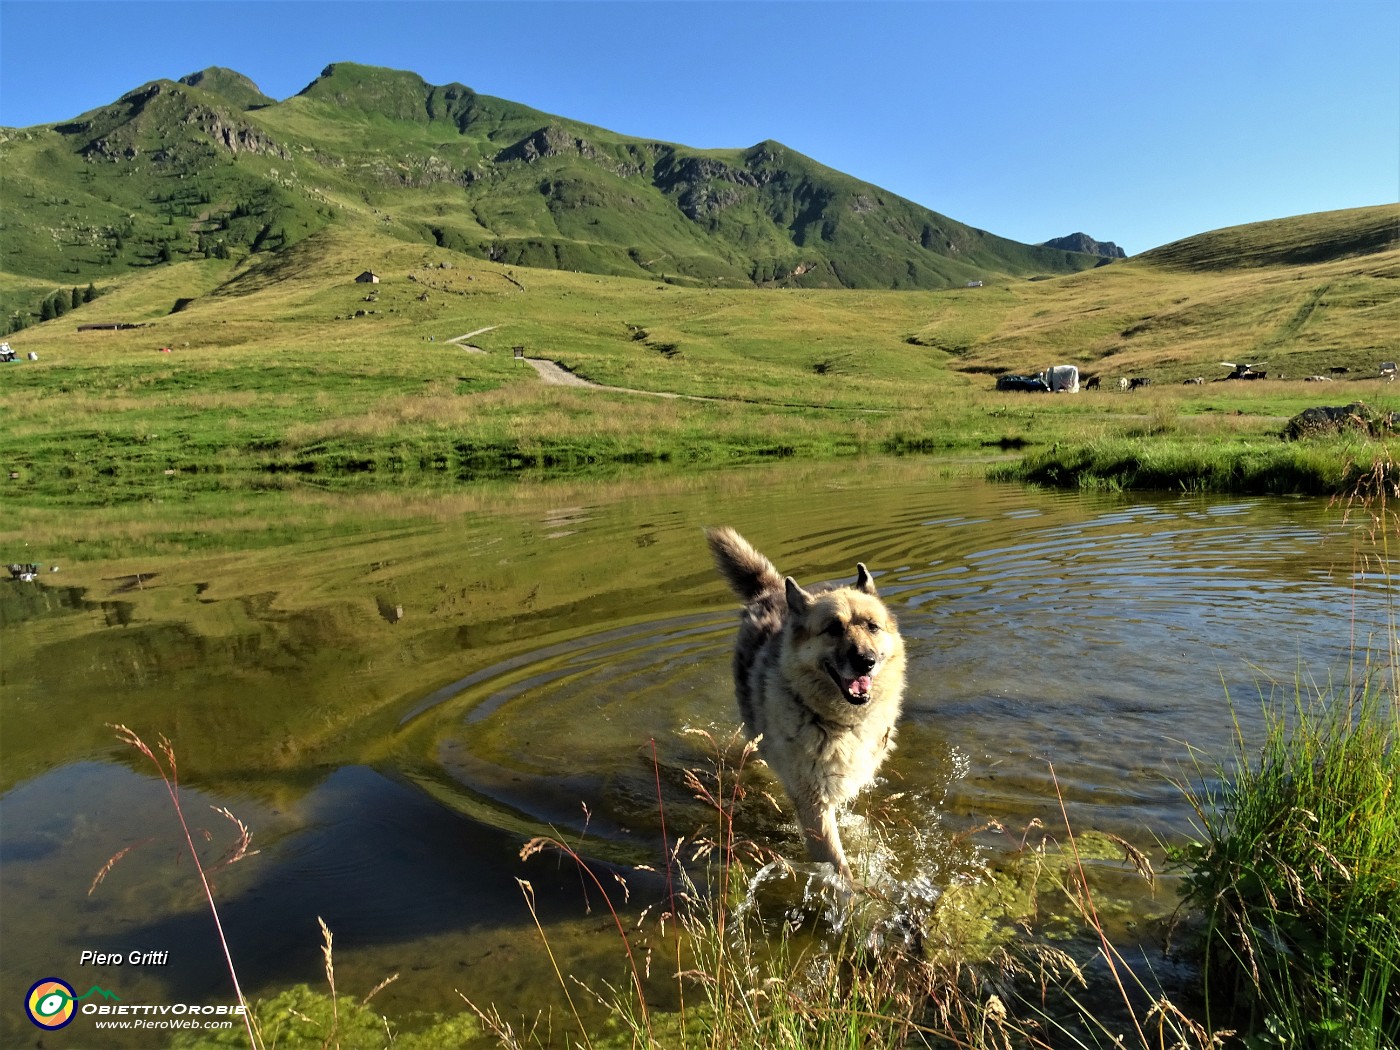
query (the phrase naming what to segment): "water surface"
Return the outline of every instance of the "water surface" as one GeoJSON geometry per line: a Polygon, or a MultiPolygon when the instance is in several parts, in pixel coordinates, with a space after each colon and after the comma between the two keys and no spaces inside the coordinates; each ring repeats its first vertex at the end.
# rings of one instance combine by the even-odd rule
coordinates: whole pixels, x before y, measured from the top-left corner
{"type": "MultiPolygon", "coordinates": [[[[797,465],[640,485],[502,490],[499,500],[408,499],[332,529],[310,526],[299,542],[177,557],[130,556],[3,588],[3,822],[0,826],[0,996],[14,1004],[42,976],[114,988],[130,1001],[229,1002],[231,984],[166,792],[147,759],[116,742],[107,723],[126,723],[153,744],[164,733],[178,758],[183,805],[212,864],[232,836],[222,805],[251,827],[258,853],[215,875],[223,921],[245,991],[260,996],[299,981],[323,987],[318,916],[334,930],[337,987],[358,995],[398,972],[375,1006],[407,1025],[417,1011],[461,1010],[459,991],[517,1018],[561,1002],[517,878],[532,882],[556,958],[567,971],[617,982],[621,957],[571,863],[517,855],[530,836],[559,835],[605,869],[628,875],[639,908],[664,893],[657,867],[673,839],[714,825],[685,782],[737,728],[728,668],[736,606],[710,566],[700,526],[731,523],[804,585],[853,579],[856,561],[870,565],[907,638],[910,689],[899,747],[847,831],[873,875],[934,886],[1015,846],[1030,821],[1062,827],[1061,798],[1075,827],[1116,833],[1154,854],[1189,831],[1191,813],[1174,784],[1192,755],[1228,756],[1234,733],[1257,731],[1261,697],[1291,695],[1298,679],[1345,681],[1366,644],[1383,645],[1388,626],[1387,567],[1375,559],[1364,524],[1319,501],[1087,495],[941,478],[927,463],[873,462],[836,466],[797,465]],[[81,950],[169,950],[169,965],[80,969],[81,950]],[[975,857],[950,845],[956,834],[992,820],[1008,834],[978,836],[975,857]],[[89,895],[93,878],[114,853],[138,843],[89,895]]],[[[787,814],[753,792],[739,811],[742,834],[798,858],[801,844],[787,814]]],[[[1133,889],[1143,916],[1171,910],[1171,887],[1133,889]]],[[[37,1031],[14,1009],[3,1012],[4,1040],[31,1046],[37,1031]]],[[[82,1020],[44,1038],[46,1047],[92,1045],[82,1020]]]]}

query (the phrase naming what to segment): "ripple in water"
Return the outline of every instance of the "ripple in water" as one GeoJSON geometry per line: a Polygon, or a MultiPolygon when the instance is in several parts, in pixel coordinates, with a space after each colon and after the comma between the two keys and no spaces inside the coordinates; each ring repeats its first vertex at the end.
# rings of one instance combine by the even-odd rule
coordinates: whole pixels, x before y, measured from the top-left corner
{"type": "MultiPolygon", "coordinates": [[[[1191,748],[1224,755],[1237,716],[1248,730],[1261,696],[1301,667],[1319,678],[1345,674],[1354,638],[1387,630],[1385,589],[1353,575],[1352,530],[1312,502],[1187,500],[1092,507],[1081,497],[977,487],[975,507],[956,512],[911,502],[882,521],[813,524],[798,518],[775,562],[808,584],[851,576],[856,559],[869,563],[908,640],[909,685],[899,747],[847,822],[855,846],[877,877],[924,894],[972,862],[955,835],[986,820],[1058,822],[1061,793],[1073,819],[1141,842],[1185,828],[1190,815],[1170,781],[1191,748]]],[[[685,773],[715,762],[681,727],[702,726],[720,740],[737,726],[729,668],[735,610],[716,578],[703,611],[639,622],[603,617],[597,628],[479,670],[418,703],[405,721],[418,732],[431,725],[433,776],[462,787],[502,821],[587,833],[603,854],[656,860],[663,852],[662,816],[669,836],[702,832],[715,815],[694,798],[685,773]]],[[[745,834],[799,858],[802,844],[774,780],[752,767],[740,778],[745,794],[737,815],[745,834]]]]}

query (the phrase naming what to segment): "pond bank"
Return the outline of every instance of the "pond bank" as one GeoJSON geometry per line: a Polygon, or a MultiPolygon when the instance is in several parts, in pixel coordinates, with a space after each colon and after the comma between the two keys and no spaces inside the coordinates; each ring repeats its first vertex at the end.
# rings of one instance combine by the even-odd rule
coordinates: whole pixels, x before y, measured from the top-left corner
{"type": "Polygon", "coordinates": [[[1329,497],[1347,495],[1368,484],[1388,481],[1393,492],[1398,474],[1391,443],[1357,436],[1339,436],[1305,441],[1259,439],[1215,440],[1170,437],[1112,438],[1084,444],[1059,444],[1030,454],[1018,463],[993,465],[988,475],[993,479],[1089,490],[1122,491],[1148,490],[1249,495],[1300,495],[1329,497]]]}

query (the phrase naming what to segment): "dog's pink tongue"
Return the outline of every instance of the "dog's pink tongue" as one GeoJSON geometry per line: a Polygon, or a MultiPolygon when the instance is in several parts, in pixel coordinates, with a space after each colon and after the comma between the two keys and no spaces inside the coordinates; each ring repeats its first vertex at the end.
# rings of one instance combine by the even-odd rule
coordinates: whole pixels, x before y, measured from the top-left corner
{"type": "Polygon", "coordinates": [[[853,695],[868,695],[872,687],[872,681],[870,676],[861,676],[852,680],[849,690],[853,695]]]}

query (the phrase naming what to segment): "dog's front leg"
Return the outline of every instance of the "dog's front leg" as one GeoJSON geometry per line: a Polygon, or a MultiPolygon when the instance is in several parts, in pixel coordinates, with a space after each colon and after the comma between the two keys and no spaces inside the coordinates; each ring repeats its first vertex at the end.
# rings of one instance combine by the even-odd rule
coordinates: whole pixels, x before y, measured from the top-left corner
{"type": "Polygon", "coordinates": [[[809,855],[813,861],[830,863],[839,875],[848,883],[854,881],[844,852],[836,819],[835,807],[828,805],[812,804],[801,807],[798,816],[805,837],[809,855]]]}

